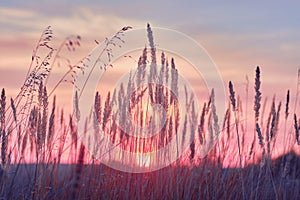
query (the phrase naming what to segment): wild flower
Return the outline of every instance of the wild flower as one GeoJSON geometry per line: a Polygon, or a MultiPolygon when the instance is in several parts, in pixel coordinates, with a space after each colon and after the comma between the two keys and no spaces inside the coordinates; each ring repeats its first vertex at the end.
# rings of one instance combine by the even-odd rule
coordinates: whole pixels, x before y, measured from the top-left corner
{"type": "Polygon", "coordinates": [[[289,113],[289,108],[290,96],[290,92],[288,89],[286,99],[285,114],[285,120],[287,120],[289,113]]]}
{"type": "Polygon", "coordinates": [[[299,145],[300,145],[299,134],[299,126],[297,120],[297,116],[298,115],[294,114],[294,121],[295,135],[296,140],[298,144],[299,145]]]}
{"type": "Polygon", "coordinates": [[[261,95],[260,88],[261,84],[260,77],[260,68],[258,67],[256,68],[255,85],[255,100],[254,104],[255,116],[256,121],[258,121],[260,108],[261,106],[261,95]]]}

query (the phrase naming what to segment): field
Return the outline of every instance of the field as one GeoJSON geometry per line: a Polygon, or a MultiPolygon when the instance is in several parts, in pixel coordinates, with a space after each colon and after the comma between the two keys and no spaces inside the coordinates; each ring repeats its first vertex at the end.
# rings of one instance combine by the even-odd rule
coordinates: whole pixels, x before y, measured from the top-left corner
{"type": "MultiPolygon", "coordinates": [[[[84,90],[76,90],[74,97],[74,110],[69,114],[57,104],[57,99],[64,97],[55,96],[55,91],[61,84],[68,83],[77,88],[77,79],[80,74],[91,68],[89,56],[73,66],[61,53],[63,48],[73,51],[80,46],[80,36],[68,37],[58,49],[51,46],[52,31],[50,26],[43,32],[32,57],[32,61],[20,92],[15,98],[8,99],[3,88],[1,93],[0,106],[1,160],[0,173],[0,199],[300,199],[300,161],[299,150],[300,140],[299,136],[300,122],[296,108],[299,104],[298,93],[292,96],[287,88],[285,102],[280,102],[273,98],[270,102],[266,99],[262,103],[261,78],[261,68],[256,66],[254,83],[252,87],[247,79],[246,92],[253,88],[255,95],[254,99],[241,99],[234,87],[234,83],[230,82],[226,86],[228,99],[225,116],[217,116],[215,100],[218,96],[212,88],[207,97],[207,101],[201,103],[201,110],[197,108],[194,96],[178,82],[179,70],[174,59],[168,59],[164,52],[156,52],[154,39],[150,24],[147,28],[149,47],[145,47],[138,60],[136,71],[118,88],[105,94],[95,93],[91,112],[87,118],[83,119],[79,103],[84,90]],[[47,85],[52,70],[59,62],[67,69],[65,73],[50,90],[47,85]],[[168,151],[157,151],[169,144],[174,138],[175,148],[168,151]],[[115,152],[102,141],[103,137],[120,150],[115,152]],[[151,110],[154,105],[160,105],[161,110],[155,111],[151,110]],[[77,126],[79,121],[84,122],[83,130],[77,126]],[[179,157],[173,162],[173,154],[179,157]],[[143,133],[150,137],[141,137],[143,133]],[[181,95],[185,101],[179,100],[181,95]],[[291,101],[296,105],[291,107],[291,101]],[[183,113],[181,107],[186,108],[183,113]],[[161,115],[160,111],[167,111],[161,115]],[[139,127],[132,125],[132,121],[139,127]]],[[[122,45],[122,35],[132,27],[124,27],[104,43],[101,55],[101,71],[109,70],[112,53],[111,46],[122,45]]]]}

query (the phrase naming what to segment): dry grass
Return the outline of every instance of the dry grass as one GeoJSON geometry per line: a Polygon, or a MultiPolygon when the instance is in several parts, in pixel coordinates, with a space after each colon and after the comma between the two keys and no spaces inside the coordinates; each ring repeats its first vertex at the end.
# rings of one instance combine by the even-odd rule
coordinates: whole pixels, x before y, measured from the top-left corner
{"type": "MultiPolygon", "coordinates": [[[[149,24],[147,30],[150,47],[150,62],[147,58],[149,49],[145,48],[139,59],[136,73],[131,75],[130,79],[119,88],[106,95],[104,103],[102,94],[96,93],[93,112],[87,121],[91,121],[94,132],[93,138],[98,138],[101,130],[116,145],[121,146],[124,150],[146,152],[161,148],[176,136],[178,148],[186,139],[192,142],[178,161],[160,170],[140,174],[121,172],[103,165],[96,158],[98,146],[91,147],[92,142],[85,146],[81,143],[76,124],[80,117],[78,105],[81,94],[76,93],[74,100],[75,112],[71,114],[66,113],[56,105],[56,97],[50,98],[58,86],[64,82],[75,83],[77,73],[83,72],[86,68],[84,60],[74,66],[67,62],[67,71],[48,94],[47,81],[53,67],[59,62],[66,61],[61,54],[63,47],[73,52],[79,45],[80,37],[76,36],[68,37],[57,50],[51,46],[52,31],[50,26],[44,31],[32,56],[32,62],[24,84],[18,96],[10,102],[10,107],[7,108],[5,90],[1,92],[0,107],[1,159],[0,172],[0,198],[5,199],[243,199],[300,199],[299,155],[291,153],[274,160],[272,154],[277,147],[276,139],[283,140],[288,146],[284,148],[284,152],[299,148],[299,119],[294,111],[293,119],[289,118],[290,91],[288,90],[285,106],[284,121],[280,119],[281,101],[277,105],[274,97],[268,118],[264,119],[265,102],[261,112],[261,71],[257,66],[255,74],[254,124],[253,129],[256,136],[251,143],[245,141],[245,136],[250,133],[246,127],[252,124],[246,120],[246,124],[241,122],[244,115],[248,115],[248,102],[244,110],[240,99],[234,90],[232,81],[229,85],[229,97],[228,108],[223,120],[216,113],[215,98],[217,98],[213,89],[207,102],[203,102],[203,107],[198,112],[192,95],[185,91],[187,113],[182,116],[178,108],[179,103],[177,97],[179,95],[178,70],[172,57],[170,67],[165,54],[161,54],[161,68],[157,68],[155,64],[159,61],[155,47],[153,33],[149,24]],[[133,137],[127,133],[131,131],[129,120],[135,112],[135,121],[141,125],[145,123],[151,124],[150,132],[155,129],[152,119],[144,108],[150,108],[152,104],[159,104],[169,112],[159,134],[147,139],[133,137]],[[221,136],[214,147],[205,158],[200,158],[200,147],[210,147],[212,138],[221,136]],[[171,88],[149,84],[136,88],[147,80],[157,80],[171,88]],[[44,57],[39,56],[40,47],[46,49],[44,57]],[[284,131],[284,139],[278,137],[279,131],[284,131]],[[116,118],[120,119],[122,130],[116,123],[116,118]],[[229,162],[235,167],[229,168],[223,167],[229,162]],[[187,131],[191,131],[192,138],[187,138],[187,131]],[[183,132],[179,134],[179,126],[183,126],[183,132]],[[281,123],[284,124],[284,130],[279,129],[281,123]],[[222,130],[218,122],[223,121],[222,130]],[[150,70],[146,65],[151,62],[150,70]],[[62,160],[68,163],[62,165],[62,160]],[[94,149],[91,153],[86,150],[94,149]],[[117,106],[117,111],[112,107],[117,106]]],[[[107,40],[104,53],[110,60],[113,53],[109,50],[111,45],[122,44],[122,34],[131,27],[123,27],[111,40],[107,40]]],[[[157,159],[167,160],[170,155],[158,154],[157,159]]],[[[104,62],[103,71],[109,65],[104,62]]],[[[249,82],[247,77],[247,98],[249,82]]]]}

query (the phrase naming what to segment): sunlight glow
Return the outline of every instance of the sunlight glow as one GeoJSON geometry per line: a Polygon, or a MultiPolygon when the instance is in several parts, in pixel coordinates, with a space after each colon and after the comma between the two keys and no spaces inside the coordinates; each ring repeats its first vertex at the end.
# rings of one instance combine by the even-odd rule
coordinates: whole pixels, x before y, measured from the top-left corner
{"type": "Polygon", "coordinates": [[[141,167],[149,167],[150,165],[151,157],[150,159],[150,154],[148,153],[137,153],[136,156],[136,164],[141,167]]]}

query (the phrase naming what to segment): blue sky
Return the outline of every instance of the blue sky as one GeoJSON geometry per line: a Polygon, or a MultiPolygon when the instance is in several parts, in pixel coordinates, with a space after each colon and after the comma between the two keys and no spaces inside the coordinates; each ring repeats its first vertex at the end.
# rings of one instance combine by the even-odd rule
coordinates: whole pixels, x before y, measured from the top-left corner
{"type": "Polygon", "coordinates": [[[197,26],[207,23],[211,26],[226,31],[234,30],[238,32],[251,31],[270,30],[278,31],[278,28],[283,29],[299,29],[299,14],[298,10],[300,2],[295,1],[293,4],[291,0],[289,3],[283,2],[266,1],[262,2],[239,2],[235,1],[223,3],[216,3],[193,1],[186,2],[180,1],[151,1],[151,3],[146,3],[142,1],[80,1],[76,0],[71,2],[66,0],[56,1],[45,1],[47,0],[35,1],[31,0],[25,1],[20,1],[12,0],[3,2],[1,7],[7,7],[25,9],[38,11],[41,14],[52,16],[63,15],[68,15],[72,13],[74,9],[82,7],[89,8],[100,13],[112,13],[121,17],[134,19],[154,21],[163,25],[167,25],[174,26],[182,24],[188,27],[197,26]]]}

